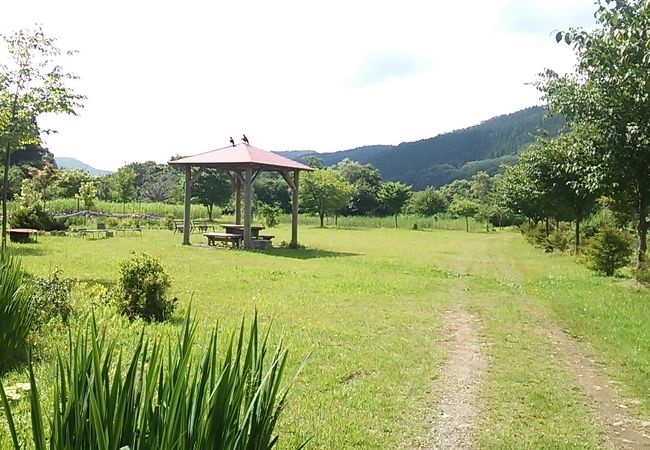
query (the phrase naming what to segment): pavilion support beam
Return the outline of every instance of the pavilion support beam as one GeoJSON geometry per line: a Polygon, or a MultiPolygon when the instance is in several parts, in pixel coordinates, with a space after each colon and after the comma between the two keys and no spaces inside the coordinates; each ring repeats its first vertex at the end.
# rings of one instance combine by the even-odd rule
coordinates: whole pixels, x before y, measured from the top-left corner
{"type": "Polygon", "coordinates": [[[237,178],[235,189],[235,223],[241,226],[242,219],[241,215],[241,211],[242,183],[237,178]]]}
{"type": "Polygon", "coordinates": [[[251,230],[252,220],[252,188],[253,176],[252,167],[248,166],[245,170],[244,183],[244,247],[249,250],[253,247],[251,230]]]}
{"type": "Polygon", "coordinates": [[[291,243],[291,247],[296,248],[298,244],[298,212],[299,190],[299,170],[294,170],[293,176],[292,197],[292,226],[291,243]]]}
{"type": "Polygon", "coordinates": [[[190,225],[191,221],[190,217],[191,211],[191,199],[192,173],[190,165],[185,165],[185,184],[184,207],[184,215],[183,238],[182,245],[190,245],[190,225]]]}

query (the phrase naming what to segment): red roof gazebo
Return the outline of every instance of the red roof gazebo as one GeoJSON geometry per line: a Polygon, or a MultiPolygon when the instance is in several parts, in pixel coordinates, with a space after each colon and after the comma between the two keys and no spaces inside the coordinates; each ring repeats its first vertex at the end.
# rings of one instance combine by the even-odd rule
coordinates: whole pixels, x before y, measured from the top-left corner
{"type": "Polygon", "coordinates": [[[291,242],[294,247],[297,243],[299,171],[313,171],[313,168],[273,153],[255,147],[245,143],[234,145],[167,162],[171,164],[185,167],[185,186],[183,244],[189,245],[191,187],[192,183],[191,167],[220,169],[228,175],[235,189],[236,201],[236,223],[241,225],[241,197],[242,185],[244,192],[244,248],[252,248],[253,244],[251,234],[252,210],[252,186],[259,174],[263,171],[278,171],[292,190],[292,233],[291,242]]]}

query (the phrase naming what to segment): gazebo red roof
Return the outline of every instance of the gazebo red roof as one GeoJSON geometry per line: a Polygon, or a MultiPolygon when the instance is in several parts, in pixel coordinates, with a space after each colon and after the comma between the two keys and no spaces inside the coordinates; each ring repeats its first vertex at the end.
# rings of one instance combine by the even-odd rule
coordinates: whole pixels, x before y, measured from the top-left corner
{"type": "Polygon", "coordinates": [[[253,166],[268,169],[287,169],[313,171],[313,168],[271,152],[266,151],[244,143],[241,143],[234,146],[230,146],[182,158],[168,162],[169,164],[199,166],[219,168],[229,168],[253,166]]]}

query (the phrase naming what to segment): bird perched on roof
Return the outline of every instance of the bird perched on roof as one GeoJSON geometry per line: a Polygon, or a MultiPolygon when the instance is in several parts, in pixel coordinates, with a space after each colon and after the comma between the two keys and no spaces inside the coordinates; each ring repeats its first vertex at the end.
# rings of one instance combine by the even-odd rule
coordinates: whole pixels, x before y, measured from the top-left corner
{"type": "Polygon", "coordinates": [[[243,142],[248,145],[249,143],[249,141],[245,134],[243,134],[242,139],[243,142]]]}
{"type": "Polygon", "coordinates": [[[230,138],[230,142],[233,147],[235,146],[235,142],[233,138],[232,139],[232,135],[230,138]]]}

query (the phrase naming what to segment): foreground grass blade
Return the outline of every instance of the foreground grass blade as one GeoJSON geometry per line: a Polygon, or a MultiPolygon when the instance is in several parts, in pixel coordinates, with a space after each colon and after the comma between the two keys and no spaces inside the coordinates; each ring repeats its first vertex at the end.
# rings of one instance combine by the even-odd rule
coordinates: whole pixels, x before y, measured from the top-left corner
{"type": "MultiPolygon", "coordinates": [[[[105,330],[99,330],[93,316],[86,326],[78,331],[75,340],[69,335],[70,355],[65,359],[59,354],[57,358],[57,379],[53,409],[46,429],[31,360],[30,365],[32,432],[35,450],[53,449],[144,450],[168,449],[173,450],[269,450],[277,444],[278,436],[273,433],[279,417],[285,405],[288,388],[281,388],[288,353],[281,339],[273,351],[269,351],[269,331],[260,335],[256,315],[245,334],[246,325],[243,320],[240,329],[223,342],[226,352],[219,352],[217,328],[213,330],[201,357],[195,353],[196,325],[188,312],[174,345],[149,344],[144,328],[128,359],[106,335],[105,330]]],[[[15,449],[21,448],[9,404],[3,392],[3,399],[15,449]]]]}

